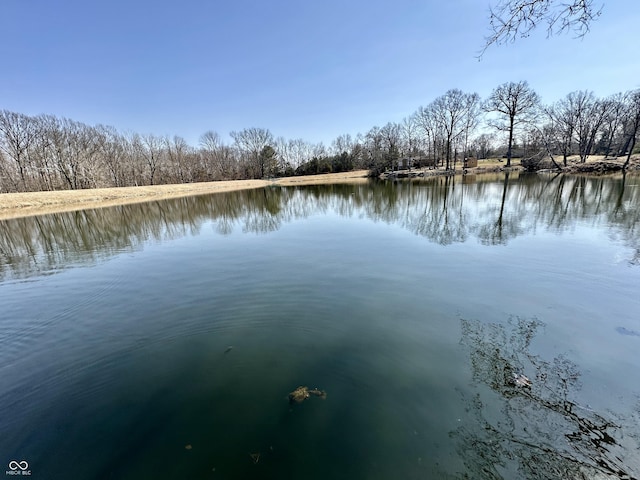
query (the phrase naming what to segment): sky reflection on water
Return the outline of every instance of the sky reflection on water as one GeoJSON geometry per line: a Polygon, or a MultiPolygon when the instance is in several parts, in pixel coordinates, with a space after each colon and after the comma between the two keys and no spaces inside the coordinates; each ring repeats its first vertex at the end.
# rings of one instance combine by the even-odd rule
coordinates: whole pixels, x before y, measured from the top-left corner
{"type": "Polygon", "coordinates": [[[339,478],[527,478],[638,477],[638,403],[640,327],[638,219],[640,212],[636,179],[512,176],[473,181],[439,178],[415,182],[255,190],[5,221],[0,223],[1,379],[0,461],[28,460],[35,478],[68,478],[71,463],[77,478],[282,477],[339,478]],[[314,398],[291,408],[286,394],[306,384],[328,391],[326,400],[314,398]],[[517,388],[511,379],[522,372],[532,380],[532,388],[517,388]]]}

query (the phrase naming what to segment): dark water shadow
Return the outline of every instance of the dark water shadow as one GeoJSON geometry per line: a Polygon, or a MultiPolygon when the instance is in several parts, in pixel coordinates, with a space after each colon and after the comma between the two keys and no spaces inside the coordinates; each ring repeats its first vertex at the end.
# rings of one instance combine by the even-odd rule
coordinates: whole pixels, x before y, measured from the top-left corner
{"type": "Polygon", "coordinates": [[[629,336],[640,337],[640,332],[639,332],[635,330],[631,330],[620,326],[616,328],[617,332],[622,335],[629,336]]]}
{"type": "Polygon", "coordinates": [[[461,392],[469,406],[467,422],[450,434],[469,472],[461,478],[495,479],[512,478],[532,479],[547,478],[580,479],[637,479],[640,475],[640,430],[640,404],[630,415],[611,412],[597,412],[580,403],[580,372],[576,364],[562,354],[548,361],[530,352],[531,342],[545,325],[538,320],[513,317],[506,322],[486,324],[473,320],[461,319],[462,333],[461,345],[468,349],[476,392],[473,397],[461,392]],[[525,373],[531,378],[531,387],[521,386],[514,382],[515,376],[525,373]]]}

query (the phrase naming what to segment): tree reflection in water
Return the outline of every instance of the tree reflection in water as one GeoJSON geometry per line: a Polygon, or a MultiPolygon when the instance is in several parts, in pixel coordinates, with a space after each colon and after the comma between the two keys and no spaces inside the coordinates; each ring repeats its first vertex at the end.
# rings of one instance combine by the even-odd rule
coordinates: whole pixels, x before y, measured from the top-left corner
{"type": "Polygon", "coordinates": [[[629,264],[640,264],[640,207],[640,177],[599,177],[522,175],[508,174],[479,177],[475,180],[452,177],[438,177],[402,182],[375,182],[368,184],[311,186],[286,188],[272,187],[169,200],[0,221],[0,280],[55,272],[75,264],[90,264],[123,252],[139,249],[150,240],[169,240],[198,233],[204,224],[211,222],[216,232],[227,236],[239,227],[244,233],[267,234],[278,230],[285,224],[321,213],[334,212],[346,218],[362,218],[399,226],[442,246],[476,239],[484,245],[505,245],[518,236],[536,233],[539,229],[558,232],[571,231],[577,224],[587,222],[595,226],[606,225],[609,236],[629,247],[632,251],[629,264]]]}
{"type": "Polygon", "coordinates": [[[530,352],[531,342],[544,324],[539,320],[514,317],[502,324],[484,324],[478,321],[462,319],[462,344],[469,350],[473,379],[478,389],[472,398],[465,398],[468,409],[468,419],[451,434],[468,471],[462,478],[500,479],[504,478],[545,479],[636,479],[640,473],[638,426],[639,415],[637,410],[632,416],[635,424],[630,424],[628,414],[625,425],[616,422],[614,413],[600,414],[577,400],[580,387],[580,372],[572,361],[561,354],[549,362],[530,352]],[[513,383],[514,374],[524,372],[533,380],[531,388],[518,386],[513,383]]]}

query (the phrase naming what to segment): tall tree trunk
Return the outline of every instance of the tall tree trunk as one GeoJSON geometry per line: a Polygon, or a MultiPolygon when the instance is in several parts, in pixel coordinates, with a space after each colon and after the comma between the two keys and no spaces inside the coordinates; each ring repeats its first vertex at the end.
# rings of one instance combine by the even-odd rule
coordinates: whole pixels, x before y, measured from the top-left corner
{"type": "Polygon", "coordinates": [[[636,135],[633,135],[627,156],[627,158],[623,166],[623,171],[627,171],[626,170],[630,162],[630,159],[636,143],[636,135]]]}
{"type": "Polygon", "coordinates": [[[451,145],[451,143],[450,139],[447,139],[446,146],[446,170],[449,170],[450,166],[451,145]]]}
{"type": "Polygon", "coordinates": [[[514,129],[514,116],[511,116],[510,119],[509,136],[508,145],[507,158],[507,162],[506,166],[509,167],[511,166],[512,150],[513,137],[514,129]]]}

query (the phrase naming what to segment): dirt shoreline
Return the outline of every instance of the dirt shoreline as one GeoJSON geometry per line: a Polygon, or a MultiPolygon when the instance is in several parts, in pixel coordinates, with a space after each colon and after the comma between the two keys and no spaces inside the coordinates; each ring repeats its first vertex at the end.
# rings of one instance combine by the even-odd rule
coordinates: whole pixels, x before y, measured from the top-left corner
{"type": "MultiPolygon", "coordinates": [[[[278,178],[271,180],[241,180],[149,186],[39,192],[9,193],[0,194],[0,220],[53,213],[105,207],[175,198],[274,186],[319,185],[347,183],[367,183],[369,171],[364,170],[350,172],[278,178]]],[[[602,156],[592,156],[586,164],[578,163],[575,156],[570,158],[569,167],[563,168],[563,173],[603,175],[611,172],[611,166],[620,166],[624,163],[619,159],[607,159],[602,156]]],[[[438,169],[431,170],[423,168],[399,172],[387,172],[380,178],[409,178],[461,174],[463,170],[449,171],[438,169]]],[[[512,167],[506,168],[502,162],[497,160],[483,161],[478,167],[466,169],[466,173],[473,175],[509,171],[522,171],[523,167],[516,161],[512,167]]],[[[629,166],[630,171],[640,171],[640,156],[634,155],[629,166]]]]}
{"type": "Polygon", "coordinates": [[[15,193],[0,194],[0,220],[54,213],[112,206],[191,196],[258,188],[269,186],[287,186],[350,183],[367,183],[368,170],[362,170],[353,172],[281,178],[272,180],[244,180],[165,185],[135,187],[103,188],[97,189],[15,193]]]}

